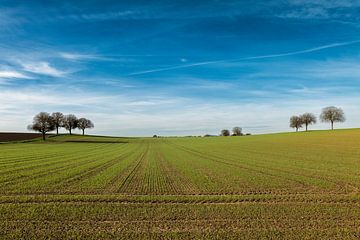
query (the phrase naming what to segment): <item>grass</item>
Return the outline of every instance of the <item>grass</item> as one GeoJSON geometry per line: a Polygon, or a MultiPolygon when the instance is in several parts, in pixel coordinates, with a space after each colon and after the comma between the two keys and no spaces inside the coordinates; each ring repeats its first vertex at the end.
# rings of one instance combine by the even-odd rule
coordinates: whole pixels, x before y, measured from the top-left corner
{"type": "Polygon", "coordinates": [[[86,136],[66,136],[50,137],[46,143],[38,141],[0,145],[0,239],[147,239],[151,238],[172,239],[337,239],[360,239],[360,129],[347,130],[302,132],[238,137],[196,138],[117,138],[86,136]]]}

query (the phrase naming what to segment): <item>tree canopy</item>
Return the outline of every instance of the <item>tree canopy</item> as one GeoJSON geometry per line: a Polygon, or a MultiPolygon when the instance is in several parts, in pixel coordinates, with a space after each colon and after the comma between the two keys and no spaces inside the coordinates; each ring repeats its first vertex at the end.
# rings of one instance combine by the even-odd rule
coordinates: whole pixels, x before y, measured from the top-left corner
{"type": "Polygon", "coordinates": [[[345,115],[342,109],[332,106],[324,108],[323,108],[320,118],[322,122],[330,122],[331,124],[331,129],[333,129],[334,122],[343,122],[347,119],[345,119],[345,115]]]}
{"type": "Polygon", "coordinates": [[[304,124],[307,132],[308,128],[308,125],[315,124],[317,122],[316,117],[314,114],[310,113],[305,113],[300,116],[300,117],[303,124],[304,124]]]}
{"type": "Polygon", "coordinates": [[[55,125],[56,131],[57,136],[59,133],[59,129],[63,124],[64,119],[64,115],[60,112],[55,112],[53,113],[52,113],[51,117],[52,117],[55,125]]]}
{"type": "Polygon", "coordinates": [[[240,127],[235,127],[232,129],[233,135],[234,136],[242,136],[243,135],[242,130],[242,128],[240,127]]]}
{"type": "Polygon", "coordinates": [[[292,116],[290,119],[290,126],[291,128],[295,128],[296,130],[297,132],[298,130],[298,129],[302,127],[303,123],[301,117],[299,116],[292,116]]]}
{"type": "Polygon", "coordinates": [[[79,118],[77,122],[77,126],[81,131],[82,129],[82,134],[84,135],[85,128],[86,129],[95,127],[94,126],[94,125],[91,120],[84,118],[80,118],[80,120],[79,118]]]}
{"type": "Polygon", "coordinates": [[[30,125],[28,127],[29,130],[37,131],[41,133],[42,133],[43,140],[45,140],[45,134],[48,132],[55,130],[56,127],[55,126],[54,120],[50,114],[46,112],[40,112],[40,113],[36,115],[33,119],[33,123],[30,125]]]}
{"type": "Polygon", "coordinates": [[[64,128],[69,131],[70,135],[72,134],[72,129],[76,129],[77,128],[78,120],[76,116],[72,114],[71,114],[64,116],[63,124],[64,128]]]}
{"type": "Polygon", "coordinates": [[[227,129],[223,129],[222,131],[221,129],[221,134],[219,135],[224,136],[230,136],[230,131],[227,129]]]}

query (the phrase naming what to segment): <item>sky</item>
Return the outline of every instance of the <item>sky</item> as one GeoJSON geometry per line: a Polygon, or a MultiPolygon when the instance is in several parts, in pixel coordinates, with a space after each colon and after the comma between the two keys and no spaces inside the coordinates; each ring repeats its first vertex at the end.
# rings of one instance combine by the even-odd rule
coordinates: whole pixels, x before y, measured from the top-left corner
{"type": "MultiPolygon", "coordinates": [[[[360,127],[360,0],[287,0],[245,1],[229,0],[181,1],[173,0],[145,1],[137,0],[107,1],[39,1],[0,0],[0,131],[23,132],[32,121],[33,116],[41,111],[70,113],[93,120],[95,128],[88,133],[93,134],[122,136],[189,135],[218,134],[221,129],[239,126],[246,132],[253,134],[290,131],[289,116],[310,112],[319,115],[322,108],[329,106],[341,107],[345,113],[347,121],[334,127],[343,128],[360,127]]],[[[320,122],[309,129],[328,129],[331,125],[320,122]]]]}

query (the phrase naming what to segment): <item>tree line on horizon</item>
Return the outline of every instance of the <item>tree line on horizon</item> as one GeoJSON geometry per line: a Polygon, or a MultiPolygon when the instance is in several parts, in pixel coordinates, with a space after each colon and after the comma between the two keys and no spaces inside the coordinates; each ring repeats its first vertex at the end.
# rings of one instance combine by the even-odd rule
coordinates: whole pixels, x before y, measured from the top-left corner
{"type": "Polygon", "coordinates": [[[41,133],[44,141],[46,133],[56,130],[56,135],[60,134],[59,133],[59,128],[64,128],[68,131],[71,136],[72,130],[77,128],[82,130],[82,135],[84,135],[86,129],[94,128],[94,124],[91,120],[84,118],[78,118],[73,114],[64,115],[63,113],[59,112],[55,112],[50,115],[49,113],[45,112],[41,112],[34,116],[32,124],[28,125],[28,130],[36,131],[41,133]]]}
{"type": "MultiPolygon", "coordinates": [[[[32,124],[28,125],[28,130],[36,131],[41,133],[44,141],[46,133],[56,130],[56,135],[60,134],[59,133],[59,128],[64,128],[68,131],[71,136],[72,130],[77,128],[82,130],[82,135],[84,135],[86,129],[94,128],[94,124],[91,120],[84,118],[78,118],[73,114],[64,115],[63,113],[59,112],[55,112],[51,114],[45,112],[41,112],[34,116],[32,124]]],[[[330,122],[332,131],[334,128],[334,122],[345,122],[345,115],[342,109],[332,106],[330,107],[322,108],[322,112],[320,115],[320,120],[323,122],[330,122]]],[[[314,113],[305,113],[298,116],[290,116],[290,127],[296,129],[296,132],[305,125],[306,132],[308,130],[308,126],[317,123],[317,119],[314,113]]],[[[232,129],[232,133],[227,129],[221,130],[220,136],[243,136],[244,134],[241,127],[235,127],[232,129]]],[[[212,136],[210,135],[204,135],[207,136],[212,136]]]]}
{"type": "MultiPolygon", "coordinates": [[[[324,108],[323,108],[319,118],[323,122],[330,122],[331,124],[331,128],[333,131],[334,127],[334,123],[337,122],[344,122],[345,120],[345,115],[342,109],[332,106],[324,108]]],[[[308,126],[317,123],[317,119],[314,113],[304,113],[304,114],[297,116],[291,116],[290,119],[290,127],[296,129],[296,132],[305,125],[305,128],[307,132],[308,130],[308,126]]]]}
{"type": "Polygon", "coordinates": [[[242,136],[244,135],[242,131],[242,128],[240,127],[235,127],[232,129],[232,133],[231,135],[230,130],[226,129],[221,130],[220,135],[221,136],[242,136]]]}

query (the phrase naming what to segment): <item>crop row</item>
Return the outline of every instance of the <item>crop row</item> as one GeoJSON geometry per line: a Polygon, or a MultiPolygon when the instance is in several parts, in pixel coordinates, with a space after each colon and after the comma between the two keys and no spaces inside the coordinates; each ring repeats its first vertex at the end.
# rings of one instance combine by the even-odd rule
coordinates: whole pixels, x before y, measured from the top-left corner
{"type": "Polygon", "coordinates": [[[72,233],[81,238],[106,236],[120,238],[126,233],[132,234],[132,238],[138,234],[145,237],[154,236],[161,238],[176,235],[181,239],[185,236],[194,237],[203,235],[212,238],[219,236],[225,237],[232,233],[234,237],[242,237],[248,232],[254,232],[253,236],[249,235],[250,239],[255,239],[260,236],[281,236],[287,238],[297,238],[316,237],[320,238],[327,237],[333,239],[355,239],[360,233],[360,208],[354,204],[343,205],[335,203],[326,205],[291,202],[262,204],[257,202],[247,202],[240,204],[170,204],[163,204],[141,203],[137,204],[97,202],[87,203],[48,203],[44,204],[0,204],[0,236],[4,238],[17,237],[40,239],[50,236],[54,238],[73,238],[72,233]]]}

